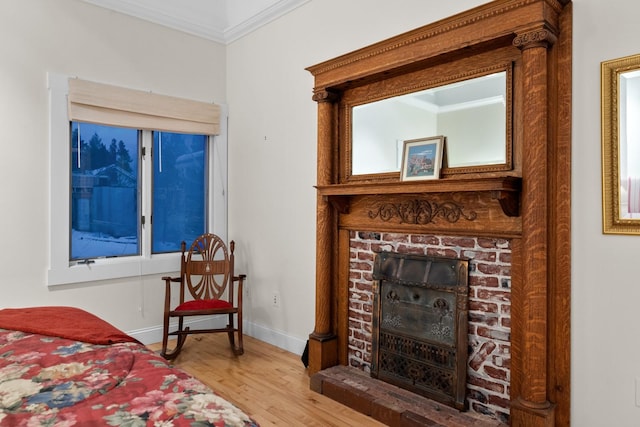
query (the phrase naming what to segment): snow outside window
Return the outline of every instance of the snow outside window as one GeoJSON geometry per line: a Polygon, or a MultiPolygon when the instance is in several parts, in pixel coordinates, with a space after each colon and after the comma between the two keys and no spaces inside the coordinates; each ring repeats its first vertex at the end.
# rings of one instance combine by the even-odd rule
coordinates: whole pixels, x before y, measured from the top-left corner
{"type": "MultiPolygon", "coordinates": [[[[178,271],[180,244],[184,239],[188,244],[205,231],[211,231],[226,239],[226,161],[227,155],[226,120],[221,120],[219,136],[161,130],[137,129],[133,127],[98,124],[69,119],[67,100],[69,89],[67,77],[49,74],[51,112],[50,137],[51,187],[50,191],[51,223],[49,285],[66,284],[178,271]]],[[[226,117],[226,109],[222,108],[222,116],[226,117]]],[[[163,121],[154,118],[154,125],[163,121]]]]}

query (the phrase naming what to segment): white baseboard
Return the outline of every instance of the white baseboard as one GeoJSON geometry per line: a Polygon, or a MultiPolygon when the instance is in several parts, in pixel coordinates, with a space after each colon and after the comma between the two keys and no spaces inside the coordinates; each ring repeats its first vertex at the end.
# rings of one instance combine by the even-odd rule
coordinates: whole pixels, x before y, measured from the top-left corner
{"type": "MultiPolygon", "coordinates": [[[[295,354],[301,355],[305,347],[306,341],[295,337],[290,336],[281,331],[274,330],[261,325],[245,321],[243,326],[244,334],[265,342],[295,354]]],[[[162,326],[154,326],[154,327],[139,329],[126,332],[129,335],[146,345],[156,343],[162,341],[162,326]]],[[[185,321],[185,325],[193,327],[191,329],[207,327],[224,327],[226,319],[221,317],[217,319],[197,319],[185,321]]]]}
{"type": "Polygon", "coordinates": [[[298,355],[302,355],[306,343],[306,339],[304,340],[290,336],[281,331],[273,330],[258,324],[245,322],[244,329],[245,334],[264,342],[265,342],[298,355]]]}

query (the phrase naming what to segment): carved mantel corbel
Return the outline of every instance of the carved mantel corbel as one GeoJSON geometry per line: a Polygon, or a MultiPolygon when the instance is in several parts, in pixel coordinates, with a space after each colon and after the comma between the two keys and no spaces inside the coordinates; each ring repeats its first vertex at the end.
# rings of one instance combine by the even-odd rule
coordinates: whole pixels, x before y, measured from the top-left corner
{"type": "Polygon", "coordinates": [[[333,103],[338,102],[340,98],[340,94],[334,91],[325,89],[315,91],[312,97],[312,100],[319,103],[333,103]]]}
{"type": "Polygon", "coordinates": [[[552,45],[557,41],[557,35],[547,28],[540,28],[532,30],[526,32],[517,34],[513,41],[513,45],[519,49],[523,50],[535,47],[542,47],[547,48],[552,45]]]}

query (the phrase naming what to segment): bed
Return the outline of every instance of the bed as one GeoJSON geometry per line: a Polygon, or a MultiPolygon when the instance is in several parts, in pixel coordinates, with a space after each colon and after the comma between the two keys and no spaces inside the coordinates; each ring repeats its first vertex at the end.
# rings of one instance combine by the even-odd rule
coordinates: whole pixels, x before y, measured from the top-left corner
{"type": "Polygon", "coordinates": [[[218,395],[203,383],[183,371],[171,366],[162,358],[131,337],[91,313],[72,307],[34,307],[28,308],[0,310],[0,426],[56,426],[65,427],[85,425],[138,426],[258,426],[247,414],[218,395]]]}

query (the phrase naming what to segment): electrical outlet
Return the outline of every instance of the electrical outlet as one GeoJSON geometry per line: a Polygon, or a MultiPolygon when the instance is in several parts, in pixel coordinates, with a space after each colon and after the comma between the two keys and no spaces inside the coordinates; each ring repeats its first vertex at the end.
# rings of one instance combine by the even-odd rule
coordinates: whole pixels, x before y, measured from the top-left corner
{"type": "Polygon", "coordinates": [[[273,292],[272,295],[272,307],[279,307],[280,305],[280,296],[279,292],[273,292]]]}

